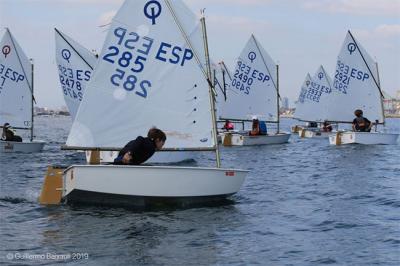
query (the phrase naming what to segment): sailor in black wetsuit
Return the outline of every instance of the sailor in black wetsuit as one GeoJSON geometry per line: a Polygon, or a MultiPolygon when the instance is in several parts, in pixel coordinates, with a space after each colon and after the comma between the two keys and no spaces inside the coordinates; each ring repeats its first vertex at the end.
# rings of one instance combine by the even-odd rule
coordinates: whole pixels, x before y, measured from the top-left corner
{"type": "Polygon", "coordinates": [[[149,159],[157,150],[161,150],[166,140],[166,136],[164,132],[159,129],[155,128],[151,128],[148,133],[146,138],[140,136],[126,144],[124,148],[120,151],[118,157],[114,160],[114,164],[121,165],[139,165],[143,163],[149,159]]]}
{"type": "Polygon", "coordinates": [[[356,109],[354,113],[356,117],[353,121],[352,125],[353,131],[364,132],[370,132],[371,130],[372,125],[373,125],[367,118],[363,117],[363,111],[359,109],[356,109]]]}
{"type": "Polygon", "coordinates": [[[1,139],[5,141],[9,141],[22,142],[22,138],[20,136],[16,135],[15,134],[12,128],[9,123],[5,123],[3,126],[3,130],[1,139]]]}

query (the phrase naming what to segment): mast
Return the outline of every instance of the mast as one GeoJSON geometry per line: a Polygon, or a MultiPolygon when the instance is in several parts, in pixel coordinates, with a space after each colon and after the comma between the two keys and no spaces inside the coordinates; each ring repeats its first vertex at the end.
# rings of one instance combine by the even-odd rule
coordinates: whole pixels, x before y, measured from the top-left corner
{"type": "Polygon", "coordinates": [[[33,97],[34,89],[34,65],[32,57],[30,60],[31,62],[31,96],[32,96],[31,99],[31,121],[30,136],[30,140],[32,143],[33,139],[33,135],[34,119],[34,95],[33,97]]]}
{"type": "MultiPolygon", "coordinates": [[[[385,125],[385,118],[384,107],[383,102],[384,96],[382,92],[381,97],[381,105],[383,117],[383,125],[385,125]]],[[[379,71],[378,64],[379,63],[375,62],[377,73],[377,82],[380,89],[381,87],[381,85],[379,71]]]]}
{"type": "Polygon", "coordinates": [[[279,97],[280,99],[279,94],[279,66],[277,63],[276,67],[277,73],[277,85],[276,83],[277,87],[277,134],[279,134],[280,128],[280,110],[279,97]]]}
{"type": "Polygon", "coordinates": [[[212,121],[212,127],[214,142],[215,143],[216,161],[217,166],[219,169],[221,165],[220,158],[217,136],[217,123],[216,118],[215,101],[215,97],[213,93],[212,84],[210,81],[211,79],[211,72],[209,55],[208,44],[206,26],[205,22],[204,9],[203,9],[201,13],[202,13],[201,22],[203,37],[204,46],[206,63],[206,67],[207,77],[209,81],[209,94],[211,107],[212,121]]]}

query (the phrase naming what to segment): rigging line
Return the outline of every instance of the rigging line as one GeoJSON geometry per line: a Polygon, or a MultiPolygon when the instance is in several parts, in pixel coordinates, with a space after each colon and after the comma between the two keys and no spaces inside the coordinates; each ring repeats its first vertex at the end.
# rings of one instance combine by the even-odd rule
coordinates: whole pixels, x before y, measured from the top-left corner
{"type": "Polygon", "coordinates": [[[211,87],[214,88],[211,81],[208,76],[198,56],[196,51],[190,41],[190,40],[187,35],[179,21],[171,4],[169,0],[165,0],[165,2],[172,15],[174,20],[186,42],[192,51],[199,66],[204,76],[211,87]]]}
{"type": "Polygon", "coordinates": [[[94,69],[83,57],[70,43],[63,35],[62,33],[57,30],[57,28],[55,28],[55,30],[62,38],[75,52],[87,65],[92,71],[94,69]]]}
{"type": "Polygon", "coordinates": [[[382,98],[384,98],[384,96],[379,84],[377,82],[374,75],[371,70],[362,53],[358,45],[358,44],[350,31],[348,31],[356,46],[362,58],[370,73],[375,83],[378,88],[379,91],[382,98]]]}
{"type": "Polygon", "coordinates": [[[21,61],[20,57],[18,53],[18,50],[14,42],[13,36],[12,35],[8,28],[6,28],[7,31],[10,37],[12,44],[14,48],[19,62],[22,69],[24,75],[26,79],[26,81],[28,85],[29,90],[30,90],[33,102],[36,104],[36,102],[35,97],[34,97],[32,88],[31,84],[29,84],[28,78],[25,71],[24,67],[21,61]]]}
{"type": "Polygon", "coordinates": [[[230,80],[232,81],[232,78],[224,62],[225,61],[222,61],[218,64],[221,64],[223,68],[227,74],[230,80]]]}
{"type": "Polygon", "coordinates": [[[263,62],[267,70],[269,75],[271,78],[271,80],[275,88],[279,99],[281,99],[278,89],[274,81],[274,79],[271,74],[267,65],[264,58],[263,53],[262,53],[260,48],[259,47],[257,40],[256,40],[254,35],[250,36],[252,37],[261,56],[263,62]]]}

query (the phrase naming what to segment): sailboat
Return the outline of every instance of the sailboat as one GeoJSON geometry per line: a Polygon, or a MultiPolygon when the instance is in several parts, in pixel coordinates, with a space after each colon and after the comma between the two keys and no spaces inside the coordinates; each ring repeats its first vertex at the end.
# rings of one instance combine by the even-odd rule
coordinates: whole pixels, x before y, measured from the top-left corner
{"type": "Polygon", "coordinates": [[[34,130],[33,104],[35,100],[33,94],[33,65],[15,39],[7,27],[0,44],[0,123],[1,128],[5,123],[9,123],[14,129],[29,130],[30,134],[29,140],[24,140],[21,142],[0,140],[0,152],[41,152],[45,144],[45,141],[34,140],[33,130],[34,130]]]}
{"type": "Polygon", "coordinates": [[[72,165],[56,176],[48,175],[40,199],[41,203],[52,202],[46,198],[47,185],[57,178],[62,189],[53,188],[52,192],[59,191],[61,200],[67,203],[83,203],[109,205],[147,206],[152,204],[179,203],[185,204],[189,202],[203,203],[218,201],[236,193],[240,188],[248,172],[244,170],[220,168],[220,161],[217,143],[214,98],[211,88],[211,75],[204,17],[200,21],[180,0],[147,1],[143,0],[133,1],[126,0],[112,21],[100,56],[91,80],[87,87],[67,141],[68,149],[111,150],[108,144],[120,148],[134,137],[145,134],[149,128],[156,126],[168,134],[164,150],[171,151],[213,151],[216,155],[217,167],[133,166],[99,165],[72,165]],[[139,27],[146,30],[146,35],[141,35],[138,31],[139,27]]]}
{"type": "MultiPolygon", "coordinates": [[[[340,123],[352,123],[354,116],[354,111],[360,108],[363,112],[365,117],[375,124],[385,124],[385,120],[383,108],[383,96],[379,80],[377,66],[369,54],[354,37],[350,31],[348,31],[340,52],[338,56],[333,87],[338,93],[334,100],[334,106],[328,113],[327,120],[340,123]]],[[[333,145],[349,144],[353,143],[366,144],[396,144],[399,134],[380,132],[365,132],[340,131],[329,136],[329,142],[333,145]]]]}
{"type": "MultiPolygon", "coordinates": [[[[80,103],[84,97],[85,89],[92,75],[95,66],[98,60],[98,56],[93,53],[68,36],[57,29],[55,29],[56,53],[56,59],[59,76],[60,85],[64,95],[64,98],[73,120],[75,119],[80,103]]],[[[157,153],[146,162],[149,163],[169,163],[180,162],[192,159],[195,155],[191,152],[164,152],[162,153],[157,153]]],[[[118,150],[114,151],[101,151],[99,155],[101,163],[112,163],[117,156],[119,152],[118,150]]],[[[86,159],[89,164],[92,156],[92,151],[86,151],[86,159]]]]}
{"type": "MultiPolygon", "coordinates": [[[[296,108],[294,114],[294,119],[301,120],[302,113],[304,113],[305,99],[306,96],[309,89],[310,88],[312,79],[310,74],[308,72],[306,76],[306,77],[301,87],[299,96],[297,101],[296,102],[296,108]]],[[[297,134],[307,126],[299,125],[294,125],[296,126],[292,126],[291,131],[292,133],[296,133],[297,134]]]]}
{"type": "Polygon", "coordinates": [[[331,132],[323,130],[322,123],[326,121],[328,107],[333,104],[331,100],[334,93],[332,90],[332,81],[321,64],[312,79],[309,74],[308,74],[304,83],[303,84],[296,106],[296,110],[294,114],[294,118],[300,121],[317,124],[318,122],[322,127],[305,127],[299,126],[298,135],[303,138],[324,137],[328,138],[330,133],[331,132]]]}
{"type": "Polygon", "coordinates": [[[250,136],[248,131],[233,133],[228,132],[223,134],[222,141],[225,146],[243,146],[252,145],[279,144],[288,142],[290,135],[289,133],[281,132],[279,128],[279,90],[278,67],[268,54],[261,46],[252,34],[245,47],[242,51],[236,65],[229,91],[227,91],[227,99],[222,108],[220,116],[220,120],[245,121],[252,121],[251,119],[256,115],[258,120],[277,124],[277,132],[270,134],[254,136],[250,136]]]}

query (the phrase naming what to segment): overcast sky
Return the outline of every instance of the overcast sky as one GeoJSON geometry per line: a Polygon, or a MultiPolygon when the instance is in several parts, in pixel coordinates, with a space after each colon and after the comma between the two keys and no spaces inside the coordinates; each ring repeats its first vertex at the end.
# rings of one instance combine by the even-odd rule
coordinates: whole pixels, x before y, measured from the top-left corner
{"type": "MultiPolygon", "coordinates": [[[[207,25],[211,55],[214,61],[224,60],[228,66],[232,69],[236,59],[253,32],[265,49],[280,66],[280,85],[281,95],[289,97],[292,106],[297,97],[307,72],[313,75],[321,63],[332,76],[335,70],[336,58],[349,28],[355,37],[379,64],[381,83],[384,90],[393,96],[400,87],[400,0],[184,0],[195,13],[199,13],[200,9],[206,8],[207,25]]],[[[106,34],[104,25],[109,23],[123,1],[119,0],[0,0],[0,30],[2,35],[4,27],[8,27],[28,56],[35,59],[35,94],[38,105],[54,108],[65,105],[59,84],[55,60],[54,26],[56,27],[89,49],[100,51],[106,34]]]]}

